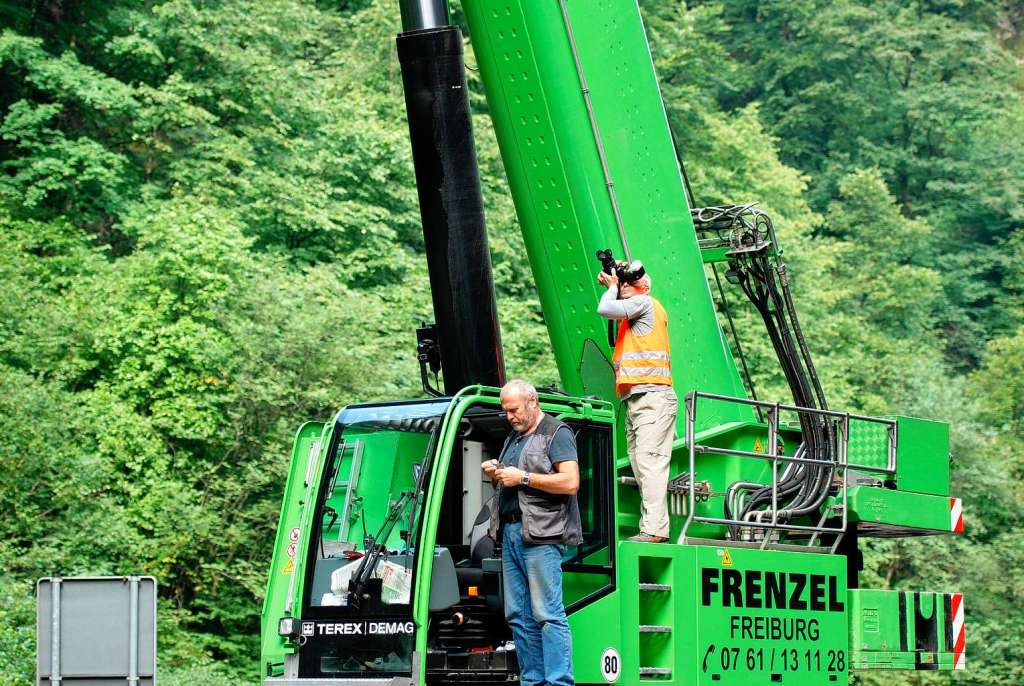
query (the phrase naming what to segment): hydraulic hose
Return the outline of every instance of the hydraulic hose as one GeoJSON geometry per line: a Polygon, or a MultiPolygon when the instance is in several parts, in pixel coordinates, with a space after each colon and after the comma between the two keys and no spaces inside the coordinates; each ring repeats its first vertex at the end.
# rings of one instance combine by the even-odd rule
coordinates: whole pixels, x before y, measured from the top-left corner
{"type": "MultiPolygon", "coordinates": [[[[780,260],[773,266],[763,252],[752,255],[740,273],[740,286],[761,315],[795,403],[799,407],[826,409],[827,404],[798,321],[789,286],[785,265],[780,260]]],[[[835,468],[815,463],[806,463],[785,472],[776,484],[776,500],[779,507],[778,519],[790,519],[809,513],[818,508],[827,494],[835,468]]],[[[834,432],[830,422],[820,416],[805,412],[799,414],[803,440],[799,452],[815,460],[835,462],[834,432]]],[[[757,511],[771,503],[772,488],[759,483],[755,489],[750,482],[739,482],[731,489],[727,502],[729,518],[733,518],[731,510],[734,496],[740,490],[750,490],[751,494],[743,506],[740,519],[748,519],[757,511]]]]}
{"type": "MultiPolygon", "coordinates": [[[[774,519],[789,520],[818,510],[829,491],[837,468],[836,429],[832,420],[812,410],[828,410],[828,404],[798,319],[790,287],[787,267],[782,259],[771,218],[753,203],[696,209],[691,211],[698,234],[703,240],[729,247],[729,270],[725,273],[730,282],[738,284],[761,317],[796,407],[811,409],[797,413],[802,436],[795,455],[814,461],[790,462],[776,481],[774,519]]],[[[763,483],[737,480],[728,487],[724,507],[728,520],[763,521],[772,508],[773,488],[763,483]]],[[[732,525],[729,531],[734,538],[739,535],[739,526],[732,525]]]]}

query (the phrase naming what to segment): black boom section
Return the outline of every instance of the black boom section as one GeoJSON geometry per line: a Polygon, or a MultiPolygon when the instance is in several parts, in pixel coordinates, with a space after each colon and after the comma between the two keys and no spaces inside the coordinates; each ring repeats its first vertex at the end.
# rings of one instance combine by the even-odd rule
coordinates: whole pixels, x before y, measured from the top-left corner
{"type": "Polygon", "coordinates": [[[405,31],[396,38],[401,64],[415,171],[437,328],[445,393],[452,394],[468,384],[502,385],[504,378],[504,368],[479,175],[470,117],[461,32],[456,26],[405,31]]]}

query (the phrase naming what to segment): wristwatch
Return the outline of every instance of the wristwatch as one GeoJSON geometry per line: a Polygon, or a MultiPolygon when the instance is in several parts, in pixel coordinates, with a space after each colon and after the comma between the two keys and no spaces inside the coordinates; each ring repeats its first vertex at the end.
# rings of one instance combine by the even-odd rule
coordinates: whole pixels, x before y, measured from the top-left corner
{"type": "Polygon", "coordinates": [[[529,487],[530,485],[530,478],[531,474],[527,472],[524,472],[522,477],[521,484],[522,486],[529,487]]]}

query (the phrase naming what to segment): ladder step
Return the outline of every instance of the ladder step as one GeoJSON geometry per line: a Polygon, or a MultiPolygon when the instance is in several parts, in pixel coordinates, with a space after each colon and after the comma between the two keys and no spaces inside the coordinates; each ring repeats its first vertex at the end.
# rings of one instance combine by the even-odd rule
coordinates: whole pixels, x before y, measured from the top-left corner
{"type": "Polygon", "coordinates": [[[640,583],[639,587],[641,591],[660,592],[667,592],[671,590],[671,586],[669,584],[653,583],[640,583]]]}
{"type": "Polygon", "coordinates": [[[648,667],[640,667],[640,677],[649,676],[663,676],[667,677],[672,675],[672,670],[668,668],[648,667]]]}
{"type": "Polygon", "coordinates": [[[640,633],[671,633],[672,629],[670,626],[662,625],[640,625],[639,629],[640,633]]]}

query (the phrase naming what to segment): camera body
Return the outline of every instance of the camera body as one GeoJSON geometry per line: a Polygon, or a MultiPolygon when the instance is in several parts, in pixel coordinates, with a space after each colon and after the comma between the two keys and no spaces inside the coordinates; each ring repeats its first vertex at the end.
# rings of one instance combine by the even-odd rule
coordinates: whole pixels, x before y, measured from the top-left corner
{"type": "Polygon", "coordinates": [[[596,257],[601,263],[602,269],[606,274],[613,275],[617,275],[621,284],[630,284],[635,282],[642,278],[646,273],[643,265],[640,260],[635,260],[631,262],[619,261],[615,260],[610,249],[605,249],[596,251],[596,257]]]}

